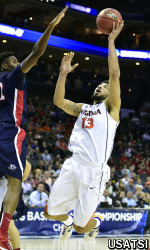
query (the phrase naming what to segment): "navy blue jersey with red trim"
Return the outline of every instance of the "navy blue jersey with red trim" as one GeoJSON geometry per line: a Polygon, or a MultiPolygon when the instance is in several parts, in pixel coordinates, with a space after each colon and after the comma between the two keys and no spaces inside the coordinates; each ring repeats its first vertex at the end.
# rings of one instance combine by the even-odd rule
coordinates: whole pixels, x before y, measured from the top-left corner
{"type": "Polygon", "coordinates": [[[22,127],[25,122],[26,122],[27,118],[27,114],[26,95],[26,88],[25,84],[26,74],[23,73],[21,69],[21,65],[20,64],[11,72],[0,72],[0,122],[6,122],[19,127],[22,127]]]}

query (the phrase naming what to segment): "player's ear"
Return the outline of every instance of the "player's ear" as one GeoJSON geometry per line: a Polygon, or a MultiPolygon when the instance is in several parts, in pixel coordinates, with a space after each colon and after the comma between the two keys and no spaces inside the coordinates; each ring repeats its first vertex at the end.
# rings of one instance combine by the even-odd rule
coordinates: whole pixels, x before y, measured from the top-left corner
{"type": "Polygon", "coordinates": [[[2,66],[1,67],[4,71],[8,69],[8,67],[6,63],[2,63],[2,66]]]}

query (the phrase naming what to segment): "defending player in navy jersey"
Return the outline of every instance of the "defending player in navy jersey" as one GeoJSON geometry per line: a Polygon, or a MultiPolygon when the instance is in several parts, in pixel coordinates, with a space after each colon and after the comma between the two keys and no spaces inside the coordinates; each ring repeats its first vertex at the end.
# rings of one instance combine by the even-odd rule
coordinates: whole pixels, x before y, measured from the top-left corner
{"type": "Polygon", "coordinates": [[[63,59],[61,64],[59,77],[57,83],[54,96],[54,104],[69,114],[73,115],[78,117],[72,132],[69,143],[69,150],[73,153],[72,157],[66,160],[63,165],[59,176],[52,188],[47,205],[45,209],[45,217],[49,219],[62,220],[63,224],[60,235],[60,240],[65,240],[71,237],[73,226],[78,233],[85,233],[84,240],[91,240],[97,236],[102,219],[102,215],[95,212],[101,196],[110,177],[110,169],[107,163],[111,153],[113,146],[116,129],[119,123],[119,115],[121,102],[120,95],[120,72],[118,60],[115,49],[115,40],[123,28],[123,23],[118,21],[116,29],[114,22],[113,29],[108,38],[109,48],[108,62],[109,66],[109,85],[106,80],[100,84],[95,90],[93,96],[93,105],[91,105],[80,103],[75,103],[69,100],[65,99],[65,84],[67,75],[79,65],[77,64],[71,67],[71,62],[75,53],[72,52],[68,53],[63,59]],[[74,214],[73,218],[67,213],[72,210],[74,210],[74,214]]]}
{"type": "MultiPolygon", "coordinates": [[[[20,250],[20,237],[19,232],[15,225],[14,221],[27,214],[28,208],[25,204],[23,200],[23,196],[22,191],[21,191],[18,204],[14,214],[11,221],[9,225],[9,231],[8,231],[11,242],[12,248],[16,250],[20,250]]],[[[0,194],[1,192],[2,196],[0,196],[0,217],[1,219],[1,214],[3,210],[2,208],[3,198],[5,195],[7,191],[8,182],[5,176],[3,176],[0,181],[0,194]]],[[[26,179],[29,174],[31,170],[31,166],[29,162],[26,159],[26,165],[22,180],[23,181],[26,179]]]]}
{"type": "Polygon", "coordinates": [[[5,52],[0,54],[0,174],[4,174],[7,175],[8,184],[8,188],[3,204],[3,211],[1,223],[0,228],[0,243],[7,249],[11,249],[8,239],[7,235],[9,224],[16,208],[21,190],[21,183],[24,170],[25,166],[27,150],[26,135],[23,126],[26,121],[26,91],[25,80],[26,74],[36,63],[40,56],[42,56],[45,51],[50,36],[54,28],[61,20],[64,16],[67,9],[67,7],[65,7],[60,14],[57,15],[55,19],[51,22],[46,30],[41,37],[34,46],[32,51],[28,57],[20,64],[17,59],[12,52],[5,52]]]}

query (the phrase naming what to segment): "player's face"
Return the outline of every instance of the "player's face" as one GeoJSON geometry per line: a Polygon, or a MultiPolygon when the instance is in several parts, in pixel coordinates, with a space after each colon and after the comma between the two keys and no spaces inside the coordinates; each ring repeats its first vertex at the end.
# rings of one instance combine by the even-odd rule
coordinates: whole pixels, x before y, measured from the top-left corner
{"type": "Polygon", "coordinates": [[[103,83],[99,85],[98,86],[95,90],[92,96],[93,101],[103,101],[108,97],[109,85],[104,83],[103,83]]]}
{"type": "Polygon", "coordinates": [[[15,58],[17,57],[11,56],[10,57],[9,56],[7,60],[6,58],[6,61],[3,65],[4,68],[5,66],[5,70],[10,72],[14,70],[18,65],[19,63],[17,59],[15,58]]]}

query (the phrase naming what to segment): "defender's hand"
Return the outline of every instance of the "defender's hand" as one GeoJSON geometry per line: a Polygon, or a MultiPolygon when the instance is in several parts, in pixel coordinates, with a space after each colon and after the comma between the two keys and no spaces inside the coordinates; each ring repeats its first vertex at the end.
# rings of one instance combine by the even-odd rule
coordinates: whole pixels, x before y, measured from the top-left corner
{"type": "Polygon", "coordinates": [[[115,22],[113,22],[113,29],[108,38],[108,41],[113,40],[115,40],[120,33],[123,28],[124,24],[124,21],[121,21],[120,23],[119,19],[116,28],[115,26],[115,22]]]}
{"type": "Polygon", "coordinates": [[[68,6],[66,6],[56,17],[52,22],[51,22],[54,26],[58,24],[65,15],[66,10],[67,12],[68,6]]]}
{"type": "Polygon", "coordinates": [[[66,74],[70,73],[72,71],[79,65],[78,63],[73,66],[71,66],[71,62],[74,56],[74,53],[72,52],[68,53],[67,54],[67,55],[63,57],[61,64],[61,65],[60,69],[61,73],[66,74]]]}

